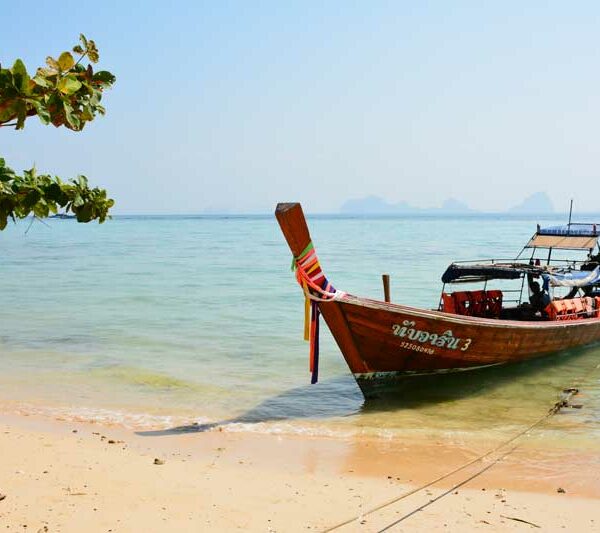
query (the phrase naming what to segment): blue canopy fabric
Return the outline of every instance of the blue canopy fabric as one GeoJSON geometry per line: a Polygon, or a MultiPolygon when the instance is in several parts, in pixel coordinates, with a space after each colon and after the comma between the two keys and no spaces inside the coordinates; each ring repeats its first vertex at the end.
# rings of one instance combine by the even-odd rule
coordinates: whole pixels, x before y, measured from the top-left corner
{"type": "Polygon", "coordinates": [[[547,227],[545,228],[540,228],[537,233],[540,235],[565,236],[574,236],[591,237],[598,236],[598,231],[600,228],[600,224],[595,224],[591,223],[589,224],[571,224],[547,227]]]}
{"type": "Polygon", "coordinates": [[[564,287],[582,287],[596,284],[600,282],[600,265],[591,271],[574,271],[562,273],[554,273],[552,274],[546,273],[542,275],[544,282],[544,287],[552,286],[553,287],[559,286],[564,287]]]}

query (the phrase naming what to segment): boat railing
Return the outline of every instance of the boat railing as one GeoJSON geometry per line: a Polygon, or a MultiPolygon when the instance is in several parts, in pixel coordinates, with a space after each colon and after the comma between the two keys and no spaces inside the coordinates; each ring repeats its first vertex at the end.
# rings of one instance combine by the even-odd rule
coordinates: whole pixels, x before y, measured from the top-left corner
{"type": "MultiPolygon", "coordinates": [[[[531,264],[514,258],[485,258],[485,259],[452,261],[452,264],[469,265],[483,265],[487,264],[496,265],[517,265],[525,267],[531,266],[535,267],[540,265],[531,264]]],[[[576,267],[588,263],[590,260],[580,260],[558,259],[551,258],[548,264],[553,264],[559,266],[563,265],[567,267],[576,267]]]]}
{"type": "Polygon", "coordinates": [[[502,293],[505,295],[509,293],[510,293],[518,295],[513,298],[507,298],[503,297],[503,303],[513,303],[520,304],[522,300],[522,290],[520,289],[503,289],[502,293]]]}
{"type": "Polygon", "coordinates": [[[527,264],[514,258],[483,258],[479,259],[463,260],[453,261],[453,264],[477,264],[488,263],[495,264],[500,263],[505,264],[503,263],[508,263],[527,264]]]}

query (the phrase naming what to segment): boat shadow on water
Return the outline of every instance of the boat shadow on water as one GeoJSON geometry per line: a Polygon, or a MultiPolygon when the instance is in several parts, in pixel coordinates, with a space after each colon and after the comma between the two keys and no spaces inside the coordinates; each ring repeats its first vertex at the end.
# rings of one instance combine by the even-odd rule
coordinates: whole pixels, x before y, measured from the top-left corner
{"type": "Polygon", "coordinates": [[[294,388],[268,398],[239,416],[210,423],[193,423],[161,430],[138,431],[139,436],[165,436],[186,433],[198,433],[233,424],[252,424],[309,419],[322,419],[423,408],[437,403],[442,410],[446,403],[487,394],[500,387],[519,382],[522,390],[517,401],[527,400],[527,387],[539,387],[539,376],[544,374],[544,385],[548,389],[549,401],[554,401],[553,392],[560,393],[561,388],[574,385],[573,378],[584,378],[584,371],[594,367],[591,357],[597,362],[598,347],[589,347],[509,365],[443,375],[409,377],[398,383],[376,389],[374,397],[365,399],[351,376],[338,377],[320,382],[318,386],[308,385],[294,388]]]}
{"type": "Polygon", "coordinates": [[[215,428],[233,424],[252,424],[303,419],[323,419],[347,416],[355,414],[359,411],[364,400],[360,391],[351,376],[343,376],[319,382],[318,386],[308,385],[292,388],[267,399],[238,416],[210,423],[201,424],[195,423],[162,430],[136,432],[143,436],[159,436],[195,432],[204,432],[215,428]]]}

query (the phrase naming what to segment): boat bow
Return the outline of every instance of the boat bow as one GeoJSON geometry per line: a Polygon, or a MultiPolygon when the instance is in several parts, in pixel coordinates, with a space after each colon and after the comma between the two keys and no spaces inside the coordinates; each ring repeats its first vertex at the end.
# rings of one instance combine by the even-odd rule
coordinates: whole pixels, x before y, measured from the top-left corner
{"type": "Polygon", "coordinates": [[[333,304],[346,294],[334,288],[325,275],[318,259],[300,203],[279,203],[276,208],[275,214],[284,236],[293,255],[292,269],[296,271],[296,278],[305,295],[305,318],[304,337],[310,344],[310,361],[311,383],[316,383],[318,379],[319,347],[319,317],[322,313],[335,338],[343,353],[349,353],[351,358],[358,364],[366,369],[357,351],[345,318],[338,306],[333,304]]]}

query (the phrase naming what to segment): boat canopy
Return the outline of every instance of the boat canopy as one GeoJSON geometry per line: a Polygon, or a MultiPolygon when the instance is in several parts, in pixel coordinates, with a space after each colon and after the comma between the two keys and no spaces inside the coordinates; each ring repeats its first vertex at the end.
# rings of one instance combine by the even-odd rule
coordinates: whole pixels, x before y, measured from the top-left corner
{"type": "Polygon", "coordinates": [[[548,270],[548,267],[518,263],[472,264],[460,264],[452,263],[442,275],[442,283],[462,283],[483,282],[493,280],[505,280],[518,279],[524,275],[530,275],[535,278],[542,277],[545,288],[551,287],[582,287],[600,284],[600,265],[593,270],[578,270],[555,268],[548,270]]]}
{"type": "Polygon", "coordinates": [[[593,271],[571,271],[560,273],[547,273],[541,274],[546,287],[549,285],[554,287],[558,286],[567,287],[582,287],[597,284],[600,282],[600,266],[597,266],[593,271]]]}
{"type": "Polygon", "coordinates": [[[531,274],[537,277],[541,275],[545,271],[542,267],[520,263],[500,263],[462,264],[452,263],[446,270],[442,276],[442,283],[458,283],[481,282],[497,279],[518,279],[524,274],[531,274]]]}
{"type": "Polygon", "coordinates": [[[595,237],[599,236],[598,229],[600,225],[593,223],[573,223],[565,225],[553,226],[538,229],[537,233],[541,235],[585,236],[590,237],[595,237]]]}
{"type": "Polygon", "coordinates": [[[477,262],[464,262],[452,263],[446,270],[442,276],[442,283],[470,283],[484,282],[492,280],[508,280],[519,279],[526,275],[536,278],[542,277],[545,286],[582,287],[590,285],[600,285],[600,267],[590,270],[599,263],[600,255],[596,256],[595,262],[590,262],[592,251],[600,237],[600,224],[592,223],[570,223],[565,225],[542,227],[538,224],[536,232],[516,259],[485,260],[477,262]],[[575,261],[559,260],[559,264],[550,265],[550,255],[553,249],[576,250],[585,250],[589,252],[588,261],[575,261]],[[550,249],[546,265],[542,266],[538,258],[534,264],[532,255],[530,261],[526,263],[518,258],[526,248],[541,248],[550,249]],[[581,264],[581,270],[576,270],[577,264],[581,264]]]}
{"type": "Polygon", "coordinates": [[[542,228],[538,225],[538,229],[534,235],[526,245],[525,248],[543,248],[566,249],[593,249],[598,239],[599,235],[600,224],[589,223],[581,224],[576,222],[565,225],[542,228]]]}

